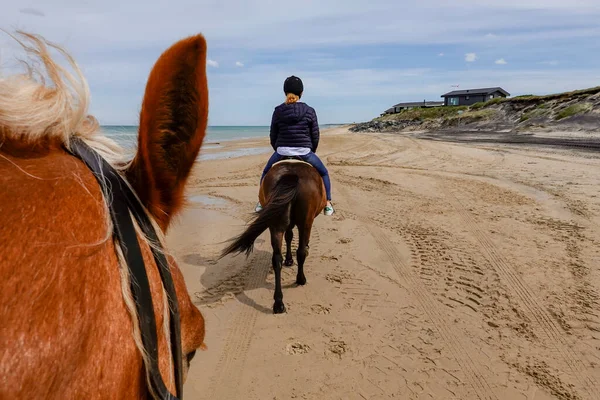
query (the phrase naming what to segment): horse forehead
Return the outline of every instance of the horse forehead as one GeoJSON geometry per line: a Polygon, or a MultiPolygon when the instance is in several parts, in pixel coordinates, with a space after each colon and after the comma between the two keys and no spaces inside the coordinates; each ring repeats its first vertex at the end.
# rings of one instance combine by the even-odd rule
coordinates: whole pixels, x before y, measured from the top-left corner
{"type": "MultiPolygon", "coordinates": [[[[96,260],[96,267],[101,263],[116,263],[116,253],[113,243],[108,211],[100,186],[93,174],[81,161],[65,152],[53,151],[44,156],[24,157],[0,152],[0,227],[0,242],[6,250],[7,257],[1,260],[0,271],[17,262],[33,266],[41,262],[58,266],[68,260],[72,263],[82,263],[90,258],[96,260]]],[[[154,262],[149,246],[144,241],[140,241],[144,262],[152,266],[154,262]]]]}
{"type": "MultiPolygon", "coordinates": [[[[89,232],[74,230],[72,236],[74,240],[83,240],[99,236],[92,225],[106,226],[106,209],[103,203],[102,192],[95,178],[82,162],[62,151],[52,151],[43,156],[29,157],[7,153],[0,153],[0,224],[10,228],[1,232],[12,232],[13,240],[22,240],[33,235],[59,238],[75,227],[86,227],[89,232]],[[34,231],[26,231],[32,227],[34,231]]],[[[67,238],[62,236],[63,241],[67,238]]]]}
{"type": "Polygon", "coordinates": [[[49,180],[59,181],[62,178],[70,178],[75,175],[80,175],[85,178],[95,179],[83,163],[60,148],[48,149],[25,149],[12,146],[9,150],[4,147],[0,148],[0,168],[2,171],[0,178],[4,184],[10,185],[15,182],[21,182],[24,178],[37,180],[38,186],[43,186],[43,182],[49,180]]]}

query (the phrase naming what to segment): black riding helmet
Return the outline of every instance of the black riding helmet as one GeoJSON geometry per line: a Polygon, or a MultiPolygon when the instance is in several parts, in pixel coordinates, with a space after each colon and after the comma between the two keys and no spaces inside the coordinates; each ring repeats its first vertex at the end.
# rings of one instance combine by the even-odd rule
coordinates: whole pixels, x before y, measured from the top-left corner
{"type": "Polygon", "coordinates": [[[285,94],[292,93],[300,97],[303,91],[303,83],[301,79],[297,77],[292,75],[286,79],[284,83],[283,88],[285,94]]]}

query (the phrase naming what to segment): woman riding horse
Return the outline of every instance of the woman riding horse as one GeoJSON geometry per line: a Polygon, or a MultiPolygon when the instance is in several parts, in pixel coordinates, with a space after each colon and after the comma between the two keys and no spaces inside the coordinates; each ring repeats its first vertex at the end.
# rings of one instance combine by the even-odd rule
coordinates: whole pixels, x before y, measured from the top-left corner
{"type": "MultiPolygon", "coordinates": [[[[264,169],[260,181],[261,185],[265,176],[273,165],[285,157],[293,157],[298,158],[312,165],[321,175],[326,191],[327,204],[324,210],[325,215],[332,215],[334,211],[331,202],[331,185],[328,171],[320,159],[315,153],[318,147],[320,135],[317,117],[315,110],[305,103],[299,101],[303,93],[303,83],[301,79],[295,76],[290,76],[285,80],[283,89],[286,96],[286,102],[276,107],[273,113],[270,131],[270,139],[271,145],[275,151],[268,161],[264,169]]],[[[258,212],[263,209],[259,201],[254,211],[258,212]]]]}

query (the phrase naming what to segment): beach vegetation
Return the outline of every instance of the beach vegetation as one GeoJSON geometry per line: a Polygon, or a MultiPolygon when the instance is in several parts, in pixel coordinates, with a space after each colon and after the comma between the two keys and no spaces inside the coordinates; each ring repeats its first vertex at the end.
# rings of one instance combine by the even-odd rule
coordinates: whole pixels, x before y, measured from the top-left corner
{"type": "Polygon", "coordinates": [[[578,103],[569,106],[563,109],[556,115],[555,120],[559,120],[580,114],[584,113],[591,110],[593,108],[592,104],[588,103],[578,103]]]}

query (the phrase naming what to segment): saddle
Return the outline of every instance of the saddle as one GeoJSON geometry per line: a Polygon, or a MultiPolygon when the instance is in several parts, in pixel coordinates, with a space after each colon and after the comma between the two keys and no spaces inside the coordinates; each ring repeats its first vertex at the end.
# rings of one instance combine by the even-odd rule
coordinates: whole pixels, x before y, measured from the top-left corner
{"type": "Polygon", "coordinates": [[[282,159],[276,162],[272,165],[272,167],[278,164],[283,163],[303,163],[308,165],[314,168],[310,163],[304,161],[298,157],[296,156],[283,156],[282,159]]]}

